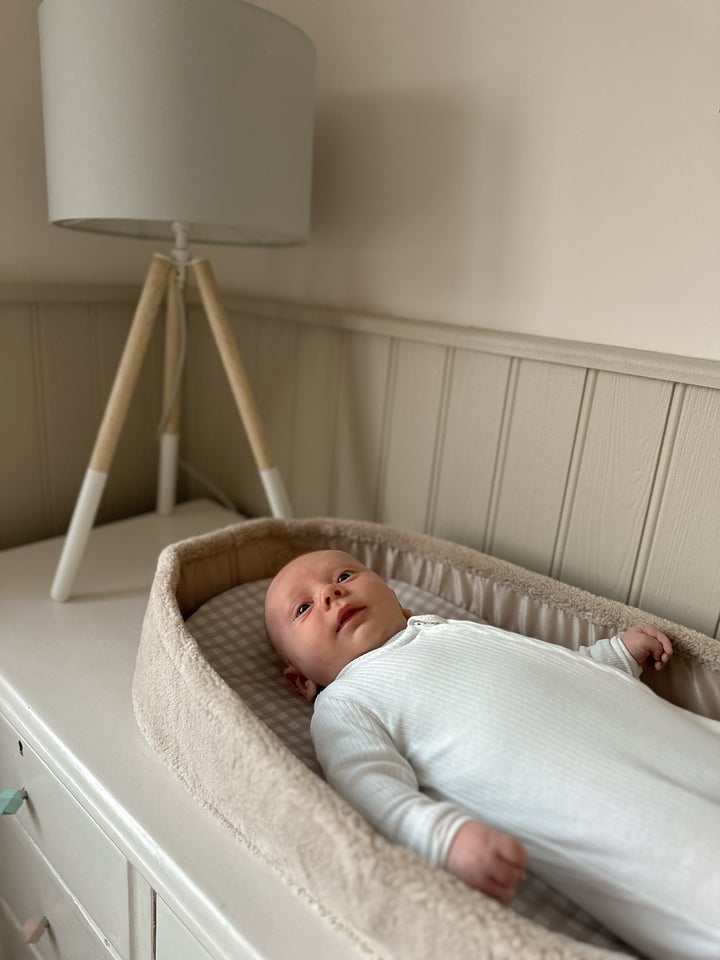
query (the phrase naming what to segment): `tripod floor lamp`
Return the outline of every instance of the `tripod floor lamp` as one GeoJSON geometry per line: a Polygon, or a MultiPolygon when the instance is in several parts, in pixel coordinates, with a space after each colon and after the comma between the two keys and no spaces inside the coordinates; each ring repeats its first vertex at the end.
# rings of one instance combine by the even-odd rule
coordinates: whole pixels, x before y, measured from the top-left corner
{"type": "Polygon", "coordinates": [[[305,34],[283,19],[243,0],[42,0],[39,17],[49,214],[51,222],[70,228],[142,238],[173,239],[171,252],[153,256],[72,518],[50,594],[59,601],[68,598],[92,528],[125,416],[161,302],[167,302],[164,398],[166,407],[159,462],[158,509],[165,513],[174,507],[179,415],[177,392],[184,339],[184,290],[187,271],[191,267],[274,516],[290,516],[289,502],[270,449],[209,262],[190,260],[187,242],[252,245],[286,245],[304,242],[308,238],[313,124],[314,47],[305,34]]]}

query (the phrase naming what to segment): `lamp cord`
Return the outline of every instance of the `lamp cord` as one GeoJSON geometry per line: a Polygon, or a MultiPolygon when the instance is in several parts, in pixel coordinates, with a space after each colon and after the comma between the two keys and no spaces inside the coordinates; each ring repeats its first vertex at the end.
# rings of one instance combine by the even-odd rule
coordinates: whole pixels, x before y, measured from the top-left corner
{"type": "MultiPolygon", "coordinates": [[[[172,256],[161,254],[155,254],[169,261],[175,269],[175,281],[177,292],[180,348],[170,391],[157,428],[157,438],[160,439],[170,418],[180,390],[187,352],[187,316],[185,300],[186,274],[187,267],[202,260],[188,260],[182,257],[183,250],[174,250],[172,256]]],[[[237,506],[226,493],[213,481],[183,458],[178,456],[178,464],[190,477],[198,482],[224,506],[234,512],[239,512],[237,506]]]]}

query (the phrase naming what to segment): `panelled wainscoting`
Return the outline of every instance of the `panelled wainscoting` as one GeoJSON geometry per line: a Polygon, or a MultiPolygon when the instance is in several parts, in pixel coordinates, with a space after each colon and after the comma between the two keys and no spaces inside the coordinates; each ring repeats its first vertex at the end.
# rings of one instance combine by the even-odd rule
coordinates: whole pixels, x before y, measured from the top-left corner
{"type": "MultiPolygon", "coordinates": [[[[224,298],[276,457],[298,516],[331,515],[371,519],[455,540],[718,636],[720,625],[720,363],[443,324],[371,316],[329,308],[228,297],[224,298]]],[[[5,547],[65,532],[138,293],[126,288],[7,288],[0,290],[0,428],[5,454],[1,483],[0,546],[5,547]]],[[[202,310],[191,291],[183,397],[181,457],[216,483],[244,513],[258,516],[268,512],[248,446],[202,310]]],[[[101,521],[153,509],[162,370],[162,329],[156,330],[102,503],[101,521]]],[[[182,497],[206,495],[207,490],[187,473],[180,484],[182,497]]]]}

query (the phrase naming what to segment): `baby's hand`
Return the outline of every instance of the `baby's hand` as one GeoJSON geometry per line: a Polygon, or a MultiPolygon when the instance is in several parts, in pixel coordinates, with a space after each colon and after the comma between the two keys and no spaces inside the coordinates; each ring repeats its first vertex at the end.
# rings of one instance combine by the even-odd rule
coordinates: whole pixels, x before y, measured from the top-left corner
{"type": "Polygon", "coordinates": [[[661,670],[666,666],[673,654],[672,644],[669,638],[657,629],[649,625],[635,625],[622,634],[621,639],[633,657],[640,666],[645,666],[648,659],[656,670],[661,670]]]}
{"type": "Polygon", "coordinates": [[[515,889],[518,883],[525,878],[525,871],[528,861],[528,855],[521,843],[512,837],[478,821],[471,821],[464,824],[458,831],[451,845],[445,866],[447,870],[454,874],[470,886],[494,898],[504,905],[509,905],[515,897],[515,889]]]}

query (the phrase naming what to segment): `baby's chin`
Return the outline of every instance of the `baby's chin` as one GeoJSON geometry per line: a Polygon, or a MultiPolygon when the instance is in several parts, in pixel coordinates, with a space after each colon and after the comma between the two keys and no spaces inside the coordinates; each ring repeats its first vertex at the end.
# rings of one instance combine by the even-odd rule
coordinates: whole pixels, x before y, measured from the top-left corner
{"type": "Polygon", "coordinates": [[[393,631],[389,633],[386,630],[374,632],[369,631],[365,632],[358,631],[357,641],[354,654],[348,659],[348,663],[364,655],[382,647],[402,630],[393,631]]]}

